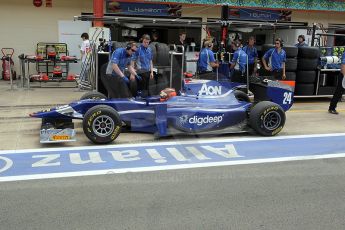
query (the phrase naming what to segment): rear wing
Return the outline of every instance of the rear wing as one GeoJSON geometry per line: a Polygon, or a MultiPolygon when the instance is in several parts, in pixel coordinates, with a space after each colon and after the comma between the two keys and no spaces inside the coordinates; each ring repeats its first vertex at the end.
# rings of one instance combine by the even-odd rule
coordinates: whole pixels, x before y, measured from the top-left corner
{"type": "Polygon", "coordinates": [[[293,103],[295,83],[295,81],[279,81],[263,80],[265,81],[254,83],[250,83],[249,89],[253,92],[255,101],[271,101],[277,104],[278,104],[286,111],[290,109],[293,103]]]}

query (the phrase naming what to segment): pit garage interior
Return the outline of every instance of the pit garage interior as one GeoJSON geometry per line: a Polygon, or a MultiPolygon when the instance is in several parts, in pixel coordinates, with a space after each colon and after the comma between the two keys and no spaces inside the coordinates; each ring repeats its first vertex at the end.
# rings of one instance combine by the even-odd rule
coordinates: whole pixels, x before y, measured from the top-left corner
{"type": "MultiPolygon", "coordinates": [[[[18,74],[12,85],[9,80],[0,80],[0,190],[2,206],[0,213],[1,229],[115,229],[174,229],[343,229],[345,222],[344,217],[344,151],[345,135],[344,131],[345,105],[343,101],[338,103],[339,116],[327,112],[339,72],[338,65],[324,63],[316,69],[308,70],[298,68],[300,59],[311,59],[309,66],[315,67],[315,60],[321,61],[320,56],[337,56],[344,45],[344,7],[336,7],[342,1],[291,0],[287,1],[225,0],[232,8],[252,8],[254,1],[261,10],[270,6],[292,9],[291,22],[229,20],[229,31],[232,35],[241,34],[244,42],[252,32],[256,35],[258,48],[262,51],[271,45],[274,37],[282,36],[290,52],[299,34],[304,34],[310,47],[312,40],[312,31],[315,22],[315,55],[288,57],[297,69],[289,71],[291,78],[295,77],[301,94],[295,97],[293,106],[286,114],[286,123],[277,137],[261,137],[251,133],[238,133],[219,135],[186,135],[158,138],[151,134],[122,132],[112,145],[95,145],[84,135],[81,121],[75,121],[76,141],[61,143],[40,144],[41,119],[31,119],[28,114],[77,101],[88,91],[76,87],[76,82],[21,82],[22,77],[19,54],[34,55],[38,42],[61,43],[60,34],[76,42],[67,44],[77,51],[71,55],[79,55],[80,33],[93,25],[87,20],[88,27],[75,29],[82,24],[80,20],[73,21],[73,16],[93,11],[92,0],[52,0],[53,7],[45,7],[45,1],[42,7],[32,6],[32,1],[13,0],[0,2],[0,13],[5,20],[0,20],[0,26],[3,30],[0,40],[1,47],[14,47],[14,68],[18,74]],[[59,30],[59,25],[72,25],[78,23],[71,31],[59,30]],[[315,7],[306,12],[301,3],[315,3],[315,7]],[[294,7],[298,3],[301,9],[294,7]]],[[[180,51],[169,45],[177,40],[179,30],[185,30],[190,43],[194,38],[195,46],[189,48],[187,52],[198,52],[202,40],[209,32],[219,40],[221,8],[218,0],[164,0],[164,3],[194,3],[205,4],[196,6],[187,5],[182,14],[183,25],[179,26],[166,17],[154,19],[141,16],[142,21],[125,20],[126,16],[105,15],[105,24],[111,33],[111,47],[123,45],[127,38],[123,38],[122,29],[128,33],[133,29],[139,35],[156,29],[160,34],[166,64],[161,63],[160,70],[170,76],[171,56],[175,53],[178,60],[180,51]],[[144,27],[134,29],[133,23],[144,27]],[[173,30],[172,34],[168,32],[169,27],[173,30]]],[[[97,50],[97,54],[107,61],[110,51],[97,50]]],[[[29,75],[36,70],[36,63],[30,63],[29,75]]],[[[193,69],[192,61],[184,64],[187,71],[193,69]]],[[[99,86],[93,82],[94,91],[99,86]]],[[[156,0],[144,3],[156,3],[160,1],[156,0]]]]}
{"type": "MultiPolygon", "coordinates": [[[[219,41],[222,22],[217,16],[221,17],[221,11],[219,7],[216,11],[204,17],[185,13],[186,17],[171,18],[161,17],[133,17],[105,14],[102,20],[111,33],[109,36],[112,41],[123,45],[127,38],[122,37],[122,30],[134,29],[138,37],[144,33],[151,33],[153,29],[159,31],[163,43],[170,49],[165,54],[164,64],[157,65],[169,77],[171,71],[170,48],[169,44],[176,42],[179,31],[187,31],[187,41],[195,41],[195,46],[188,47],[187,52],[198,52],[202,40],[206,35],[208,30],[219,41]],[[174,33],[168,33],[171,28],[174,33]],[[137,27],[142,28],[131,28],[127,26],[137,27]]],[[[317,69],[315,75],[306,83],[297,81],[295,85],[302,84],[302,95],[296,96],[306,96],[307,100],[311,100],[312,104],[307,103],[303,100],[296,97],[296,102],[290,114],[293,118],[289,120],[292,129],[287,128],[284,134],[300,134],[304,132],[298,124],[302,122],[306,124],[308,133],[320,132],[325,133],[328,127],[335,132],[341,132],[341,128],[336,124],[341,121],[342,115],[335,118],[327,114],[327,110],[329,99],[336,85],[336,76],[339,71],[338,69],[330,69],[326,74],[320,75],[318,80],[317,69]],[[329,126],[316,128],[312,121],[324,120],[329,126]],[[321,86],[325,88],[321,95],[315,88],[321,86]],[[299,115],[304,116],[306,120],[301,119],[299,115]],[[317,118],[320,113],[322,118],[317,118]],[[309,112],[314,114],[309,116],[309,112]]],[[[7,114],[12,119],[18,122],[18,126],[8,134],[4,131],[4,140],[8,140],[9,145],[4,145],[4,148],[18,148],[23,142],[29,146],[36,146],[30,141],[26,141],[22,138],[17,140],[15,144],[11,143],[11,136],[16,135],[16,130],[23,130],[23,136],[35,136],[34,127],[34,122],[30,121],[30,125],[26,126],[27,119],[22,118],[32,111],[31,106],[43,108],[47,105],[53,105],[57,103],[67,103],[80,97],[84,92],[75,92],[70,88],[63,88],[58,84],[48,83],[41,83],[44,87],[40,87],[27,89],[26,87],[11,91],[7,81],[2,81],[2,102],[4,106],[4,111],[8,111],[13,108],[13,104],[22,105],[26,108],[20,112],[20,106],[7,114]]],[[[313,24],[309,17],[313,17],[312,21],[318,13],[310,12],[310,16],[302,17],[302,12],[293,18],[293,11],[291,21],[278,22],[278,21],[228,20],[229,33],[241,33],[244,42],[253,33],[257,38],[257,47],[259,51],[264,44],[272,43],[274,37],[283,37],[288,48],[296,42],[297,34],[305,34],[309,45],[311,44],[313,24]]],[[[323,33],[342,34],[345,30],[341,20],[335,20],[325,27],[316,22],[315,45],[328,47],[343,46],[344,38],[336,36],[316,35],[323,33]]],[[[96,16],[89,13],[84,13],[74,18],[75,22],[82,21],[89,21],[96,16]]],[[[110,53],[102,52],[103,61],[107,61],[110,53]]],[[[119,138],[120,143],[126,143],[127,138],[119,138]]],[[[201,10],[199,6],[188,10],[193,11],[201,10]]],[[[339,103],[339,112],[343,110],[343,104],[339,103]]],[[[92,11],[86,7],[81,11],[88,12],[92,11]]],[[[145,139],[154,141],[150,137],[143,135],[145,139]]],[[[7,130],[4,126],[8,123],[3,122],[3,130],[7,130]]],[[[186,71],[193,70],[188,68],[186,63],[186,71]]],[[[58,40],[49,39],[54,42],[58,42],[58,40]]],[[[326,19],[321,16],[323,23],[326,19]]],[[[97,89],[96,81],[93,86],[97,89]]],[[[337,13],[335,18],[341,17],[337,13]]],[[[27,55],[33,51],[26,51],[27,55]]],[[[85,145],[87,141],[82,138],[85,145]]],[[[20,72],[18,67],[16,72],[20,72]]],[[[174,71],[180,75],[179,71],[174,71]]]]}

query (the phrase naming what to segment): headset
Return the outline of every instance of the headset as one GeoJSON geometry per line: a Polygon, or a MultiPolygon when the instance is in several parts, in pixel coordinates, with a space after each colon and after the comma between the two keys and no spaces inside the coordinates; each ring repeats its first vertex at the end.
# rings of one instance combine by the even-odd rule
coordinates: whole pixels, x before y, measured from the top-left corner
{"type": "Polygon", "coordinates": [[[275,40],[275,41],[279,41],[280,42],[280,46],[283,47],[284,45],[284,43],[283,39],[279,38],[278,38],[276,39],[275,40]]]}
{"type": "Polygon", "coordinates": [[[300,35],[299,34],[298,39],[301,38],[302,38],[303,41],[305,41],[305,36],[304,35],[300,35]]]}
{"type": "Polygon", "coordinates": [[[135,42],[128,42],[126,45],[125,49],[128,50],[130,50],[132,47],[134,43],[135,45],[135,42]]]}
{"type": "Polygon", "coordinates": [[[241,42],[237,40],[233,41],[233,44],[236,46],[234,47],[238,47],[237,48],[241,46],[241,42]]]}

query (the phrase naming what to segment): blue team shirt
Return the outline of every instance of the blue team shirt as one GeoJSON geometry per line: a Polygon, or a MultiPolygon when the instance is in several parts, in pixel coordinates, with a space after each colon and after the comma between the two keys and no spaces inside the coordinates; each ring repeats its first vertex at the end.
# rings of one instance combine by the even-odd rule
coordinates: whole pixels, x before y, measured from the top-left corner
{"type": "Polygon", "coordinates": [[[243,49],[243,50],[248,56],[248,64],[254,64],[255,58],[259,57],[258,56],[258,53],[256,48],[254,47],[245,46],[243,49]]]}
{"type": "Polygon", "coordinates": [[[145,48],[142,44],[133,55],[132,61],[136,61],[137,68],[140,70],[144,70],[149,71],[151,70],[151,61],[153,58],[152,51],[150,47],[145,48]]]}
{"type": "Polygon", "coordinates": [[[197,63],[198,67],[199,72],[212,71],[213,69],[210,64],[210,62],[215,62],[214,53],[208,48],[203,48],[199,54],[199,58],[197,63]]]}
{"type": "Polygon", "coordinates": [[[341,64],[345,64],[345,52],[344,52],[341,59],[341,64]]]}
{"type": "Polygon", "coordinates": [[[131,59],[131,55],[128,55],[125,48],[117,48],[113,53],[111,57],[111,63],[116,64],[118,65],[119,69],[123,72],[125,69],[130,63],[131,59]]]}
{"type": "Polygon", "coordinates": [[[235,66],[234,69],[237,70],[242,71],[242,72],[246,71],[247,61],[247,57],[248,57],[246,53],[240,48],[238,48],[235,52],[233,56],[232,63],[233,65],[235,62],[235,66]]]}
{"type": "Polygon", "coordinates": [[[277,52],[277,49],[273,48],[272,48],[266,52],[263,57],[264,57],[267,62],[268,59],[268,64],[271,68],[273,70],[282,70],[282,63],[285,63],[286,61],[286,52],[282,49],[280,53],[277,52]]]}
{"type": "Polygon", "coordinates": [[[298,47],[308,47],[308,44],[304,42],[303,43],[299,44],[301,43],[296,43],[295,46],[298,47]]]}

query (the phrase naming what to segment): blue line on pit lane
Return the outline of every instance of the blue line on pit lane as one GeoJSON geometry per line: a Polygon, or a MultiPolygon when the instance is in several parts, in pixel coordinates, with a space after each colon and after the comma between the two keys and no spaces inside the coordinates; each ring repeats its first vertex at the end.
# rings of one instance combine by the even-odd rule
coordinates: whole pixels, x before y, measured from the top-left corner
{"type": "MultiPolygon", "coordinates": [[[[17,151],[0,151],[0,181],[7,181],[12,177],[18,177],[30,175],[36,175],[35,179],[42,175],[62,173],[89,172],[95,172],[101,170],[115,170],[142,168],[166,167],[207,163],[228,162],[236,162],[252,160],[278,159],[282,158],[308,156],[335,154],[344,154],[345,150],[345,134],[331,134],[327,135],[293,136],[286,136],[266,138],[226,139],[221,139],[203,140],[199,139],[191,141],[167,142],[161,142],[131,145],[94,146],[88,147],[25,150],[17,151]]],[[[41,178],[50,178],[44,176],[41,178]]]]}

